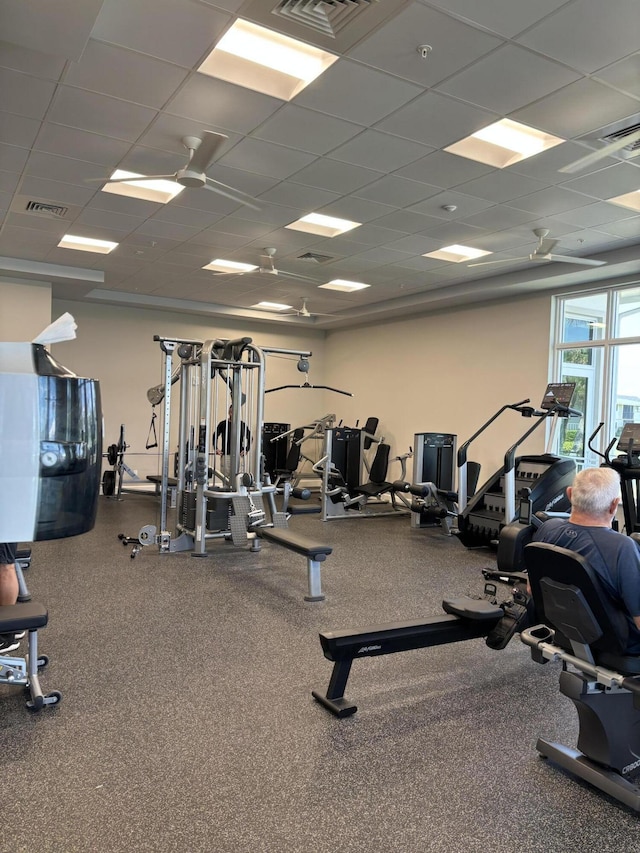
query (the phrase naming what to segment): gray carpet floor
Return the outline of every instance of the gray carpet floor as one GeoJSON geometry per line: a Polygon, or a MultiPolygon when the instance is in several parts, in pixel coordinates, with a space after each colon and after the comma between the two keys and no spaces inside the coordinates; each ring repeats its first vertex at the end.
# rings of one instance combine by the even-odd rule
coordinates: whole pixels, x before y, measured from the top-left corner
{"type": "Polygon", "coordinates": [[[565,853],[569,851],[637,851],[639,818],[629,810],[537,757],[534,744],[539,733],[574,746],[578,723],[572,704],[558,693],[558,664],[536,665],[517,638],[501,653],[488,649],[482,640],[356,661],[346,694],[360,706],[355,717],[338,720],[311,698],[312,688],[326,690],[332,666],[322,655],[317,632],[437,615],[444,595],[482,592],[481,568],[492,563],[491,554],[469,550],[436,530],[411,530],[408,518],[351,519],[323,524],[317,516],[295,516],[291,527],[333,545],[335,551],[323,566],[324,603],[306,603],[305,559],[266,543],[258,554],[216,541],[205,560],[185,554],[162,555],[148,546],[133,561],[116,536],[158,521],[158,500],[149,495],[126,495],[121,502],[101,498],[96,528],[82,537],[33,545],[33,563],[26,576],[33,598],[49,608],[49,624],[40,634],[40,649],[52,659],[42,678],[43,690],[60,689],[63,702],[34,715],[25,710],[21,688],[0,686],[0,758],[5,785],[0,842],[1,853],[51,853],[148,851],[190,853],[450,853],[565,853]]]}

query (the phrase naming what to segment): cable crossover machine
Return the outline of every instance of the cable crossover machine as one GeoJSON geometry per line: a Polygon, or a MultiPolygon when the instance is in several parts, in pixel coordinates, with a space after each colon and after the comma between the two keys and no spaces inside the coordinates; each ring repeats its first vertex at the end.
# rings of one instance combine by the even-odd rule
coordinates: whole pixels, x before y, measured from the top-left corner
{"type": "Polygon", "coordinates": [[[331,547],[311,540],[288,529],[288,513],[277,510],[275,500],[276,488],[264,470],[261,442],[264,417],[265,367],[267,354],[295,355],[307,359],[312,353],[275,348],[258,348],[248,336],[232,340],[210,340],[205,342],[155,336],[163,355],[164,381],[146,392],[152,406],[164,405],[160,421],[161,434],[160,513],[159,528],[151,523],[142,527],[136,540],[120,535],[125,544],[134,543],[133,558],[142,546],[157,545],[161,553],[191,551],[194,557],[209,557],[207,546],[214,540],[229,541],[240,547],[249,545],[252,552],[260,551],[262,538],[307,558],[308,601],[322,600],[320,565],[332,551],[331,547]],[[169,529],[167,514],[170,491],[174,492],[177,516],[174,534],[169,529]],[[175,477],[170,477],[170,447],[176,439],[178,448],[174,471],[175,477]],[[179,383],[179,395],[177,407],[174,402],[173,386],[179,383]]]}

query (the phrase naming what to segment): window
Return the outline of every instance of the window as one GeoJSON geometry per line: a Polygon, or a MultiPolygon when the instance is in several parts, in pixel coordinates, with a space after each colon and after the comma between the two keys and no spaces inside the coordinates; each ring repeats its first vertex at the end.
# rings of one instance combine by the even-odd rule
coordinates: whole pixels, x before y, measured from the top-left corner
{"type": "MultiPolygon", "coordinates": [[[[575,459],[578,468],[600,464],[605,450],[620,434],[625,423],[640,423],[640,287],[628,287],[556,298],[556,340],[554,348],[553,376],[559,381],[569,381],[577,383],[572,407],[583,413],[582,417],[564,419],[558,429],[556,452],[575,459]]],[[[615,442],[610,452],[615,455],[615,442]]]]}

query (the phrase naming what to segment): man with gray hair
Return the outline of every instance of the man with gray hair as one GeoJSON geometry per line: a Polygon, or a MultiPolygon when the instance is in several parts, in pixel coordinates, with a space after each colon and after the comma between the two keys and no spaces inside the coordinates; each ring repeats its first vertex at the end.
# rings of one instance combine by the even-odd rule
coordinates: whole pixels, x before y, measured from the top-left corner
{"type": "Polygon", "coordinates": [[[611,525],[621,499],[619,474],[614,470],[607,467],[584,469],[577,474],[571,487],[566,490],[571,504],[571,513],[568,519],[552,518],[543,523],[534,535],[533,541],[550,543],[578,553],[583,556],[596,573],[613,602],[624,612],[629,624],[629,635],[627,649],[628,654],[640,654],[640,550],[634,540],[613,530],[611,525]]]}

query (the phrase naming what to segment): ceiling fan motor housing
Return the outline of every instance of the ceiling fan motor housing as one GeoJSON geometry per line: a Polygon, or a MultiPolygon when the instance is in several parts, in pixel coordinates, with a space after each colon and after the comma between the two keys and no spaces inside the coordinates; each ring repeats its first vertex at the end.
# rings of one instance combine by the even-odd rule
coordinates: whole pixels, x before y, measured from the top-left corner
{"type": "Polygon", "coordinates": [[[205,173],[191,170],[187,167],[180,170],[176,173],[176,182],[183,186],[190,188],[199,188],[205,185],[207,179],[205,173]]]}

